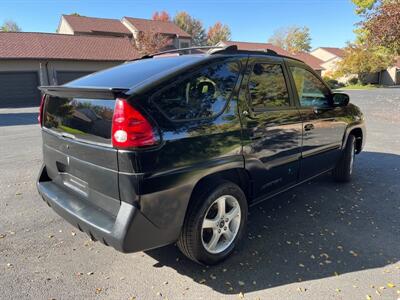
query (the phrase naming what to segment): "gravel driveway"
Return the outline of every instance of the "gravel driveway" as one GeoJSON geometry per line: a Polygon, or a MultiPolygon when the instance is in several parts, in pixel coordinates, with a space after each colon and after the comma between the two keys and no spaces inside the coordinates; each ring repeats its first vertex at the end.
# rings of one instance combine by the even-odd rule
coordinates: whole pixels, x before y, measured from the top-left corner
{"type": "Polygon", "coordinates": [[[41,140],[36,118],[36,109],[0,109],[0,299],[67,299],[71,298],[124,299],[218,299],[222,298],[245,299],[379,299],[400,299],[400,87],[367,91],[351,91],[351,101],[361,107],[366,114],[368,134],[366,148],[363,153],[356,157],[355,176],[350,184],[337,184],[327,175],[291,190],[269,202],[250,209],[248,234],[239,250],[227,261],[217,266],[208,268],[196,265],[185,258],[174,245],[151,251],[132,254],[122,254],[89,239],[55,214],[37,195],[35,181],[41,162],[41,140]]]}

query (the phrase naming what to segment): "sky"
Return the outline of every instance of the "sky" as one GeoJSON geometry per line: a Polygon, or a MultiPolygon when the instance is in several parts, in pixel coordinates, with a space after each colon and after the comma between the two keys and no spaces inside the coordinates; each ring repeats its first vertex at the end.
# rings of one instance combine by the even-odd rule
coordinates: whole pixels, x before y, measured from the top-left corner
{"type": "Polygon", "coordinates": [[[23,31],[42,32],[55,32],[61,15],[77,12],[81,15],[96,17],[113,18],[120,19],[124,16],[143,18],[151,18],[154,11],[166,10],[172,15],[179,11],[185,10],[191,15],[201,20],[206,28],[218,21],[228,25],[231,29],[231,39],[237,41],[260,42],[266,42],[276,29],[293,25],[309,27],[312,39],[312,49],[323,46],[344,47],[347,41],[352,41],[354,37],[353,29],[356,23],[360,21],[355,12],[354,7],[350,0],[240,0],[222,0],[218,1],[204,0],[172,0],[168,1],[154,0],[28,0],[0,0],[0,24],[9,19],[16,21],[23,31]]]}

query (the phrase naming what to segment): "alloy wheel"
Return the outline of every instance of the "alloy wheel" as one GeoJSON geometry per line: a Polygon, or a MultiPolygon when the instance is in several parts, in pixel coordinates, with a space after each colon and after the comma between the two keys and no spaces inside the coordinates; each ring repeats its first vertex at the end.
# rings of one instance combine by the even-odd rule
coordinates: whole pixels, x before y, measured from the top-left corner
{"type": "Polygon", "coordinates": [[[221,253],[229,247],[235,239],[239,230],[241,219],[241,209],[238,201],[233,195],[223,195],[214,201],[209,207],[203,220],[201,231],[201,237],[203,246],[209,253],[216,254],[221,253]]]}

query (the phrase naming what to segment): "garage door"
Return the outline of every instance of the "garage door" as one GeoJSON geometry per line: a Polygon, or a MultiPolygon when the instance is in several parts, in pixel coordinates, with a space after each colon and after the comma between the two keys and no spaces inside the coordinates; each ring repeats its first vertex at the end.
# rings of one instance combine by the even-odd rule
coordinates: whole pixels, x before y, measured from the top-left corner
{"type": "Polygon", "coordinates": [[[61,85],[68,82],[83,76],[93,73],[95,71],[57,71],[57,81],[58,85],[61,85]]]}
{"type": "Polygon", "coordinates": [[[37,87],[39,86],[39,78],[37,72],[0,72],[0,107],[10,107],[33,106],[39,106],[40,102],[40,92],[37,87]]]}

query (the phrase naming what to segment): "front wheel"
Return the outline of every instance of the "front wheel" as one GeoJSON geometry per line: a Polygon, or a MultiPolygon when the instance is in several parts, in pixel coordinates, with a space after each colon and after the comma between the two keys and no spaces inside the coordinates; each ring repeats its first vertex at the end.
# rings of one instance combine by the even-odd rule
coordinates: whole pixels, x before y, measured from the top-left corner
{"type": "Polygon", "coordinates": [[[210,265],[218,263],[228,257],[232,252],[243,234],[245,225],[247,221],[247,203],[246,198],[243,192],[237,185],[230,182],[223,181],[209,192],[193,196],[195,197],[189,208],[178,243],[180,250],[189,258],[200,263],[210,265]]]}
{"type": "Polygon", "coordinates": [[[332,173],[335,180],[335,181],[342,182],[346,182],[350,181],[353,170],[354,161],[355,153],[355,145],[356,139],[354,135],[349,135],[348,139],[347,140],[345,148],[343,151],[342,156],[335,168],[333,169],[332,173]]]}

